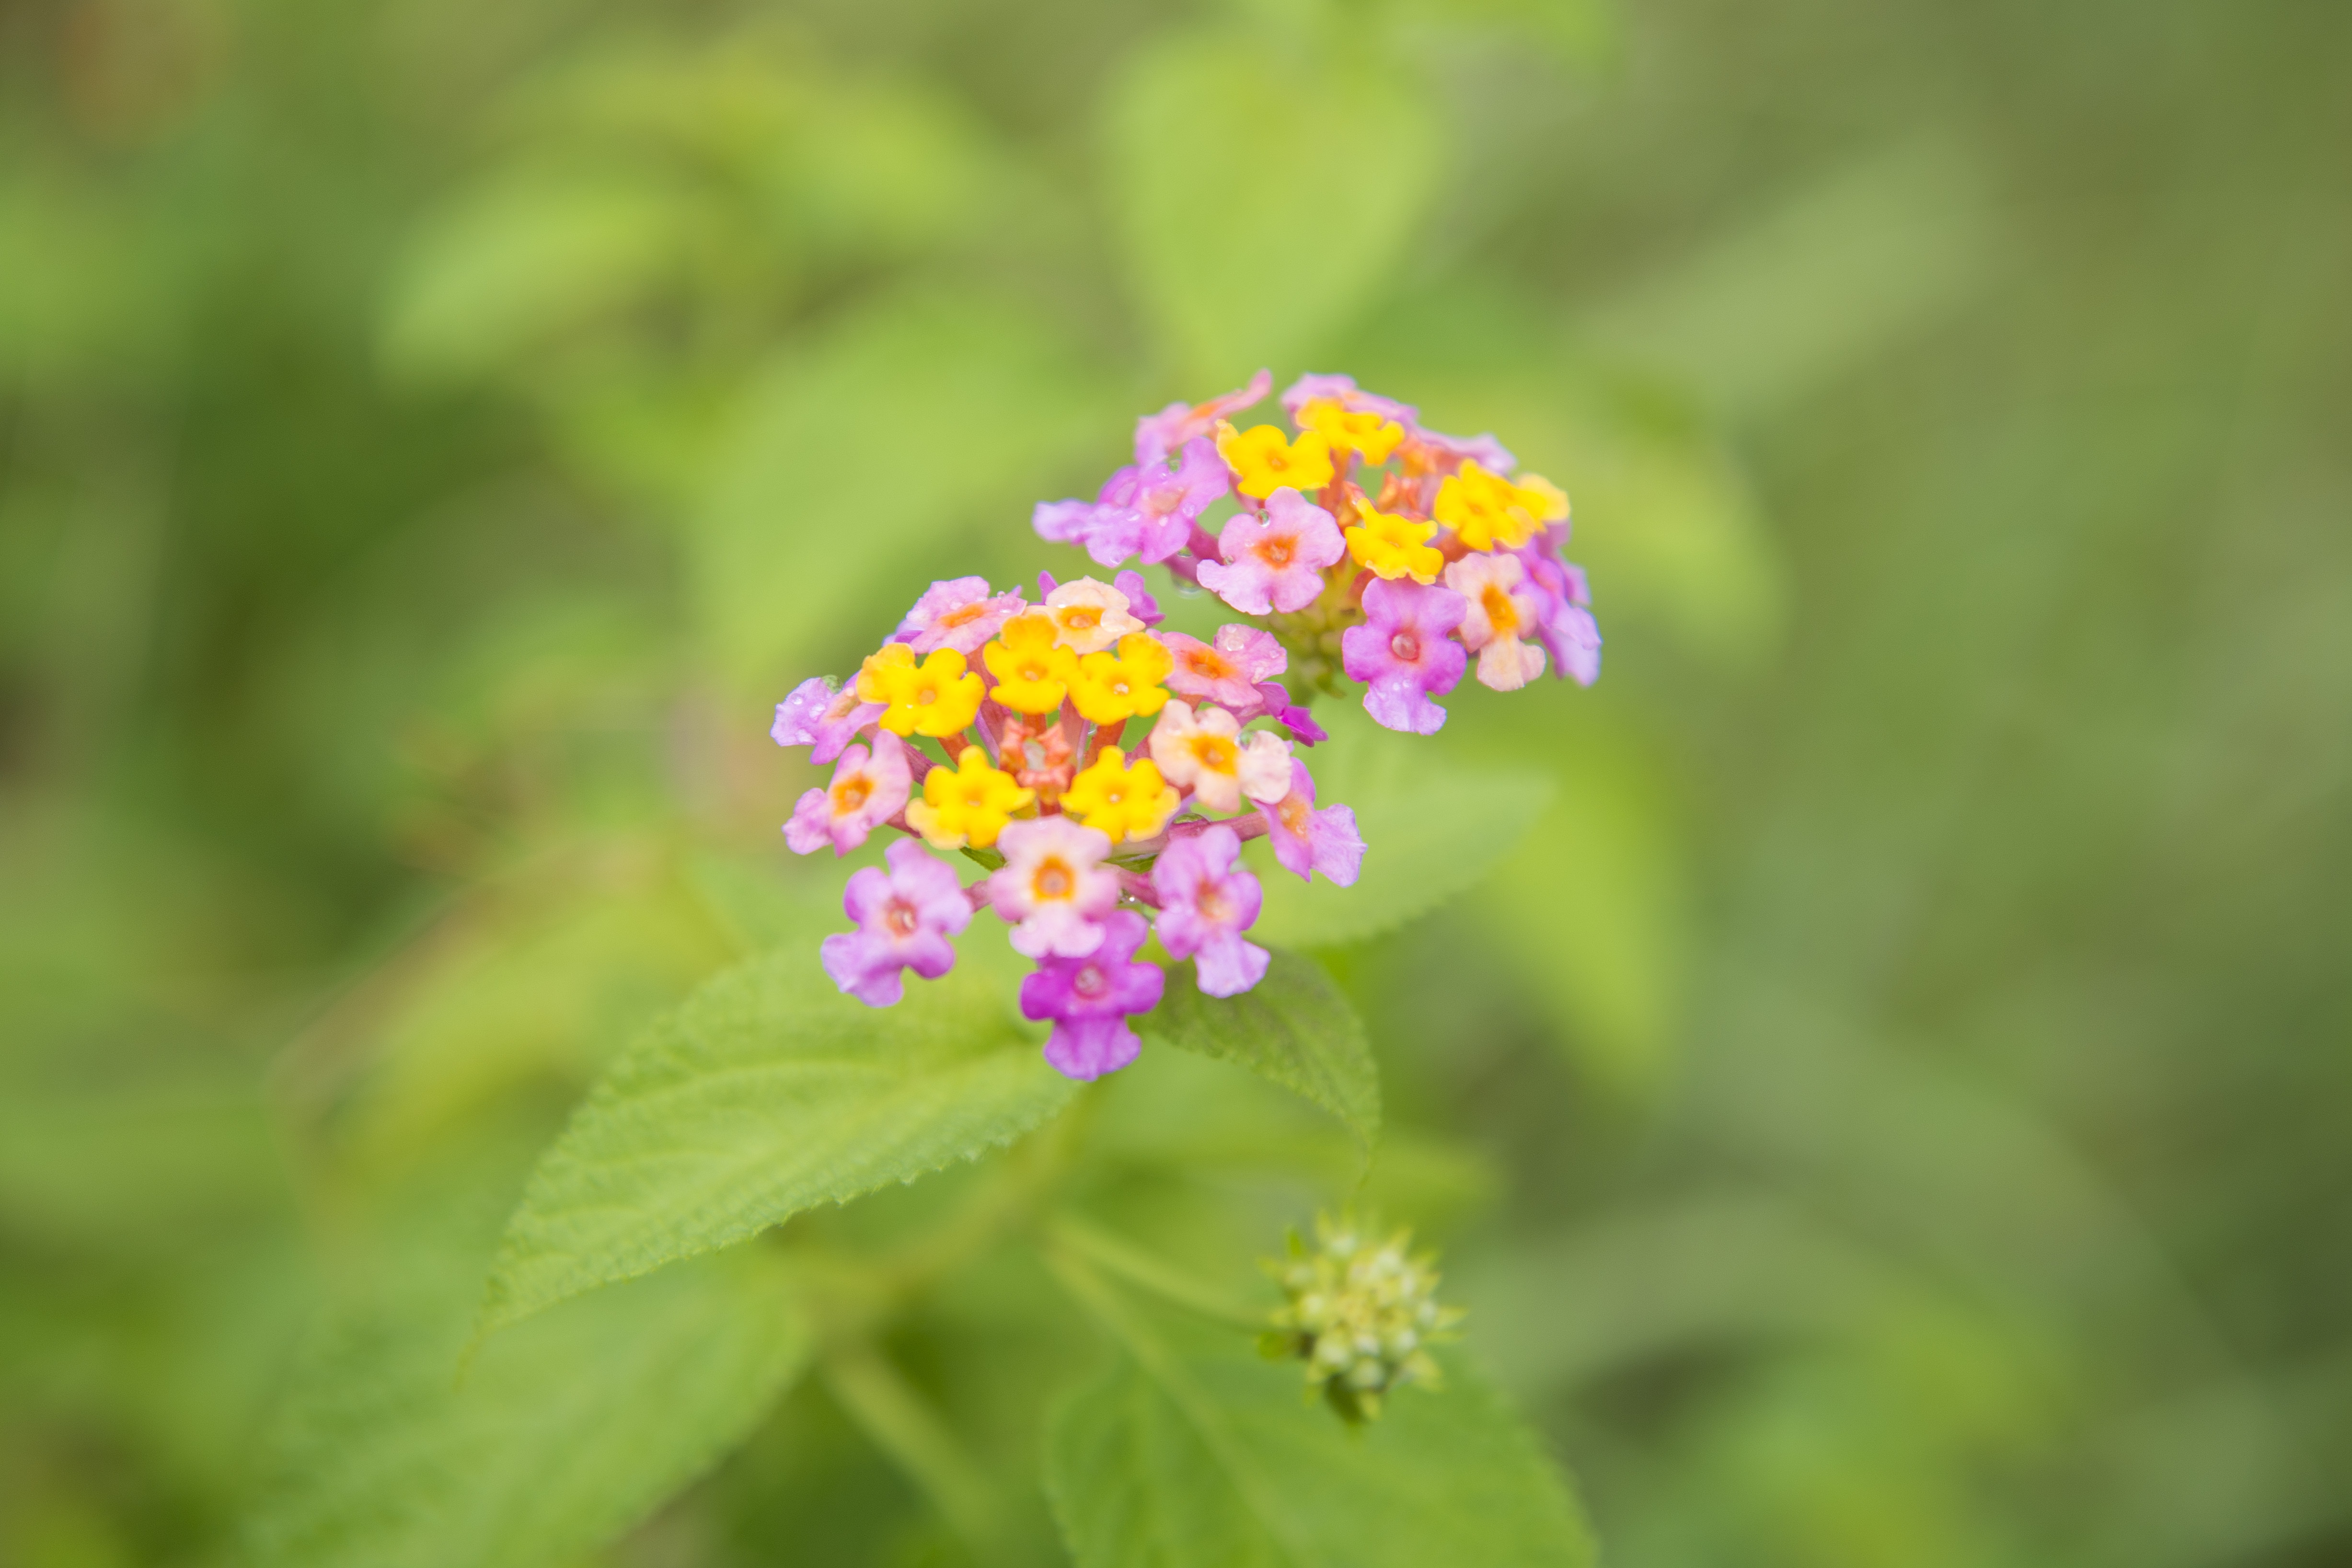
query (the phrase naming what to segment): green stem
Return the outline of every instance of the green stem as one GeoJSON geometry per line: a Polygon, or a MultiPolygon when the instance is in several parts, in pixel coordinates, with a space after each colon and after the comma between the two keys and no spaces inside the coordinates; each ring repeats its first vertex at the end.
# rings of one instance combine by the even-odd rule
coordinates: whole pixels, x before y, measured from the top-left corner
{"type": "Polygon", "coordinates": [[[916,1483],[950,1526],[977,1555],[986,1556],[998,1530],[1000,1509],[995,1489],[953,1434],[888,1360],[865,1340],[852,1340],[830,1347],[822,1364],[827,1388],[861,1430],[916,1483]]]}

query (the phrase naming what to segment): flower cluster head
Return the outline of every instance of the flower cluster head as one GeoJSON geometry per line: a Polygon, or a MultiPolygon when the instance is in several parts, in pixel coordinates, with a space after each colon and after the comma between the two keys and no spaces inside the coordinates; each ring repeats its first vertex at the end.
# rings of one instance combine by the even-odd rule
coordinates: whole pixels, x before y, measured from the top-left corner
{"type": "Polygon", "coordinates": [[[1271,1357],[1302,1359],[1309,1394],[1318,1393],[1351,1425],[1379,1418],[1386,1394],[1410,1382],[1434,1388],[1442,1374],[1425,1347],[1452,1339],[1464,1311],[1437,1303],[1433,1253],[1409,1254],[1410,1232],[1400,1230],[1381,1240],[1350,1216],[1318,1215],[1318,1245],[1310,1251],[1295,1232],[1289,1237],[1288,1258],[1265,1265],[1286,1295],[1261,1345],[1271,1357]]]}
{"type": "Polygon", "coordinates": [[[897,832],[884,868],[862,868],[849,879],[844,906],[858,929],[824,942],[824,967],[844,992],[879,1006],[902,998],[905,970],[934,979],[954,965],[953,939],[984,909],[1007,922],[1011,945],[1037,965],[1020,989],[1024,1015],[1054,1025],[1045,1053],[1068,1077],[1087,1080],[1132,1062],[1140,1042],[1128,1020],[1158,1005],[1168,980],[1160,965],[1138,955],[1154,934],[1168,956],[1192,960],[1199,989],[1220,998],[1249,991],[1265,975],[1271,955],[1246,937],[1261,909],[1262,888],[1239,858],[1245,839],[1269,837],[1277,863],[1302,878],[1353,884],[1365,850],[1350,807],[1317,805],[1313,777],[1296,748],[1324,738],[1280,682],[1288,658],[1278,638],[1260,627],[1225,626],[1210,642],[1153,629],[1162,617],[1139,574],[1122,572],[1115,582],[1042,580],[1039,604],[974,577],[936,582],[846,684],[811,679],[778,705],[773,738],[835,765],[831,783],[803,794],[784,833],[794,851],[848,853],[878,831],[897,832]],[[967,884],[934,852],[962,855],[987,872],[967,884]]]}
{"type": "Polygon", "coordinates": [[[1115,471],[1096,498],[1039,504],[1032,522],[1042,538],[1081,547],[1106,568],[1137,558],[1207,590],[1266,630],[1292,658],[1292,676],[1335,693],[1343,679],[1362,684],[1366,710],[1390,730],[1431,734],[1445,721],[1441,703],[1475,663],[1477,681],[1499,692],[1518,689],[1549,669],[1589,686],[1598,676],[1601,641],[1583,573],[1560,556],[1569,537],[1569,498],[1542,476],[1517,471],[1514,457],[1490,436],[1457,439],[1423,427],[1416,408],[1362,390],[1347,375],[1307,374],[1279,397],[1288,425],[1238,421],[1271,394],[1272,376],[1262,371],[1244,387],[1198,405],[1176,404],[1138,421],[1133,464],[1115,471]],[[1232,509],[1213,532],[1210,512],[1223,502],[1232,509]]]}
{"type": "MultiPolygon", "coordinates": [[[[848,681],[809,679],[777,707],[772,738],[835,768],[829,783],[803,793],[783,831],[794,852],[848,854],[881,829],[905,836],[849,881],[844,905],[857,929],[824,941],[824,966],[844,991],[877,1006],[900,999],[905,970],[933,979],[953,967],[953,941],[983,908],[1007,922],[1012,947],[1037,965],[1020,990],[1023,1011],[1054,1026],[1045,1056],[1069,1077],[1092,1079],[1134,1060],[1140,1044],[1129,1020],[1157,1006],[1168,979],[1144,946],[1192,963],[1192,984],[1215,998],[1247,993],[1267,974],[1271,954],[1249,937],[1264,897],[1241,846],[1263,835],[1285,871],[1351,886],[1367,848],[1350,806],[1321,803],[1302,749],[1327,739],[1299,698],[1360,682],[1364,709],[1387,729],[1428,735],[1445,723],[1444,698],[1471,668],[1493,689],[1516,690],[1547,670],[1591,683],[1601,647],[1582,572],[1559,555],[1568,537],[1568,497],[1486,436],[1462,440],[1424,428],[1414,407],[1361,390],[1346,375],[1306,375],[1280,396],[1286,424],[1239,422],[1273,390],[1264,371],[1243,388],[1199,404],[1174,404],[1137,422],[1133,462],[1111,475],[1094,500],[1039,504],[1032,526],[1045,539],[1081,547],[1114,578],[1040,579],[1037,601],[974,575],[934,581],[848,681]],[[1133,559],[1217,597],[1239,616],[1205,639],[1170,629],[1133,559]],[[967,884],[932,853],[961,855],[987,872],[967,884]]],[[[1354,1350],[1329,1377],[1364,1409],[1420,1363],[1354,1350]]],[[[1321,1358],[1343,1344],[1299,1318],[1321,1358]]]]}

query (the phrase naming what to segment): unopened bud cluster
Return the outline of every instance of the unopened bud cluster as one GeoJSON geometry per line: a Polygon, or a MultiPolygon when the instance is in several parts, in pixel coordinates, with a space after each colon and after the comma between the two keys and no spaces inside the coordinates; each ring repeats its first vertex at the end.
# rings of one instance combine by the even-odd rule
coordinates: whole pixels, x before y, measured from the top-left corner
{"type": "Polygon", "coordinates": [[[1310,1252],[1294,1232],[1287,1259],[1267,1265],[1286,1296],[1262,1343],[1270,1355],[1302,1359],[1308,1388],[1317,1389],[1350,1423],[1378,1418],[1385,1394],[1408,1382],[1435,1387],[1441,1372],[1425,1347],[1455,1337],[1449,1331],[1464,1312],[1438,1304],[1434,1253],[1408,1253],[1410,1232],[1402,1230],[1378,1240],[1350,1217],[1318,1216],[1318,1246],[1310,1252]]]}

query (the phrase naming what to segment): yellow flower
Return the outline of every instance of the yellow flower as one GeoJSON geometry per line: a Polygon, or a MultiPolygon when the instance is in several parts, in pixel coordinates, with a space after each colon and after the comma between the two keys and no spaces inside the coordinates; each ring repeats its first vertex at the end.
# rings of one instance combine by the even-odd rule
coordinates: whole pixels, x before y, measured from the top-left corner
{"type": "Polygon", "coordinates": [[[1405,434],[1401,425],[1376,412],[1349,412],[1336,399],[1314,399],[1300,409],[1297,421],[1307,430],[1322,436],[1332,450],[1352,450],[1361,455],[1368,464],[1384,463],[1405,434]]]}
{"type": "Polygon", "coordinates": [[[1080,714],[1097,724],[1118,723],[1129,718],[1156,714],[1170,698],[1161,684],[1174,669],[1173,655],[1155,638],[1139,632],[1119,638],[1117,654],[1098,650],[1079,659],[1069,694],[1080,714]]]}
{"type": "Polygon", "coordinates": [[[963,655],[951,648],[936,649],[918,665],[912,650],[903,643],[890,643],[865,660],[855,687],[860,700],[888,704],[879,721],[882,727],[902,737],[914,732],[937,738],[952,734],[971,724],[985,692],[981,677],[968,672],[963,655]]]}
{"type": "Polygon", "coordinates": [[[1568,497],[1540,476],[1529,475],[1519,484],[1484,469],[1475,459],[1465,460],[1459,473],[1443,481],[1433,509],[1436,518],[1454,530],[1471,549],[1484,551],[1495,549],[1497,540],[1507,548],[1521,547],[1547,523],[1568,516],[1568,497]]]}
{"type": "Polygon", "coordinates": [[[1079,773],[1061,797],[1064,813],[1076,816],[1085,826],[1103,832],[1115,843],[1124,839],[1145,839],[1158,834],[1181,805],[1180,793],[1165,782],[1156,763],[1149,758],[1139,758],[1130,769],[1120,748],[1108,747],[1093,765],[1079,773]]]}
{"type": "Polygon", "coordinates": [[[1217,434],[1217,451],[1237,476],[1236,488],[1244,494],[1263,500],[1279,488],[1289,486],[1305,492],[1329,483],[1334,471],[1328,437],[1310,430],[1290,442],[1278,426],[1265,424],[1237,434],[1230,424],[1221,422],[1217,434]]]}
{"type": "Polygon", "coordinates": [[[982,647],[982,658],[997,682],[993,699],[1007,708],[1028,714],[1046,714],[1060,708],[1075,671],[1076,657],[1067,647],[1057,646],[1058,627],[1048,614],[1033,612],[1012,618],[1003,628],[998,638],[982,647]]]}
{"type": "Polygon", "coordinates": [[[956,770],[935,766],[925,778],[921,798],[906,806],[907,821],[936,848],[953,851],[968,844],[984,847],[992,845],[1013,814],[1034,803],[1035,791],[1019,786],[1012,775],[991,765],[982,748],[970,745],[961,751],[956,770]]]}
{"type": "Polygon", "coordinates": [[[1438,531],[1436,523],[1417,521],[1408,517],[1380,512],[1368,504],[1358,504],[1359,525],[1348,527],[1344,533],[1352,558],[1384,580],[1393,580],[1406,576],[1422,584],[1433,584],[1445,564],[1443,552],[1426,542],[1438,531]]]}
{"type": "Polygon", "coordinates": [[[1570,500],[1567,493],[1541,476],[1529,473],[1519,477],[1515,485],[1521,505],[1530,511],[1540,523],[1549,523],[1565,520],[1570,515],[1570,500]]]}

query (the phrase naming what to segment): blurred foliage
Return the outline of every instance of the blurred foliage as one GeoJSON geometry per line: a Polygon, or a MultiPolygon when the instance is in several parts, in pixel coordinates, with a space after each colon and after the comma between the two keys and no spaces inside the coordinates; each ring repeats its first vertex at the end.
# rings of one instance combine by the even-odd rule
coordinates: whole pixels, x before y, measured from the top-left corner
{"type": "MultiPolygon", "coordinates": [[[[840,868],[789,865],[773,828],[808,778],[765,743],[765,706],[810,671],[844,669],[930,576],[1071,569],[1024,529],[1028,503],[1097,484],[1136,412],[1276,371],[1347,370],[1456,430],[1489,428],[1571,490],[1610,651],[1600,688],[1465,694],[1446,731],[1363,801],[1452,800],[1463,839],[1397,848],[1446,866],[1321,954],[1370,1025],[1386,1123],[1366,1194],[1447,1247],[1474,1362],[1538,1422],[1619,1563],[2316,1565],[2352,1554],[2352,206],[2344,195],[2346,17],[2330,8],[1547,0],[1240,0],[1181,7],[815,1],[795,7],[17,0],[0,28],[0,1561],[35,1567],[275,1561],[1057,1562],[1039,1459],[1079,1462],[1095,1426],[1160,1418],[1028,1250],[1002,1245],[871,1320],[793,1314],[732,1339],[703,1324],[769,1260],[742,1249],[559,1307],[447,1378],[523,1175],[603,1063],[698,982],[821,916],[840,868]],[[287,1510],[242,1537],[257,1499],[395,1471],[458,1527],[287,1510]],[[540,1391],[583,1355],[607,1362],[628,1405],[551,1404],[540,1391]],[[532,1444],[601,1419],[630,1442],[554,1473],[532,1444]]],[[[1222,1062],[1153,1049],[1101,1101],[1090,1215],[1237,1303],[1266,1299],[1250,1262],[1360,1168],[1340,1124],[1222,1062]]],[[[897,1245],[987,1188],[969,1169],[792,1223],[814,1247],[897,1245]]]]}

